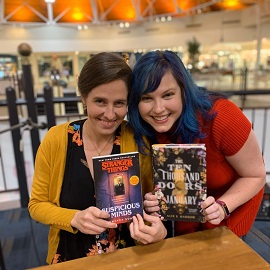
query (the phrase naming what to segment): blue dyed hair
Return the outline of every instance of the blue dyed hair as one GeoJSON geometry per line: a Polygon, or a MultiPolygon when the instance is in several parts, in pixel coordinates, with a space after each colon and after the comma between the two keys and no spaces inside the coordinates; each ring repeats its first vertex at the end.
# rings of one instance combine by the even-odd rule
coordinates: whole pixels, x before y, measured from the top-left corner
{"type": "Polygon", "coordinates": [[[193,143],[196,138],[203,138],[204,134],[201,133],[199,124],[198,115],[200,115],[205,119],[209,119],[215,117],[209,114],[209,111],[212,107],[211,97],[206,89],[196,86],[189,73],[178,56],[174,52],[168,51],[151,51],[141,57],[134,66],[132,78],[132,83],[128,107],[128,120],[130,124],[134,129],[135,134],[134,135],[135,140],[141,150],[145,147],[143,139],[144,134],[152,143],[156,143],[155,132],[152,126],[145,122],[140,115],[138,106],[143,94],[149,93],[155,91],[159,86],[162,78],[166,72],[170,71],[180,87],[183,104],[183,108],[182,113],[176,124],[176,128],[173,135],[174,143],[176,143],[176,139],[180,138],[183,143],[193,143]]]}

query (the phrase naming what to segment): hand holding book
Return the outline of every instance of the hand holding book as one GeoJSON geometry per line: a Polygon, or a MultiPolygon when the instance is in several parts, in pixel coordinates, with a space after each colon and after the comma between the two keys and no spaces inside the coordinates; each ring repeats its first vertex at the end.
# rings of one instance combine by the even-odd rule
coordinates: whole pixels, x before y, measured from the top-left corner
{"type": "Polygon", "coordinates": [[[132,218],[132,222],[129,227],[131,235],[131,237],[141,243],[145,244],[154,243],[164,239],[167,235],[167,231],[160,219],[159,217],[154,216],[147,214],[143,211],[143,218],[142,216],[138,214],[132,218]]]}
{"type": "Polygon", "coordinates": [[[159,202],[157,195],[155,194],[155,190],[152,192],[146,193],[144,197],[144,201],[143,203],[145,211],[150,214],[155,216],[160,217],[159,213],[160,209],[159,202]]]}
{"type": "Polygon", "coordinates": [[[77,211],[71,221],[71,226],[76,228],[83,233],[88,234],[99,234],[109,228],[116,228],[118,224],[112,223],[112,222],[105,219],[108,219],[110,215],[106,212],[101,210],[96,207],[90,207],[86,209],[81,211],[77,211]]]}
{"type": "Polygon", "coordinates": [[[205,218],[205,221],[207,221],[214,225],[219,225],[222,220],[226,219],[226,216],[222,207],[218,202],[218,200],[215,200],[215,198],[211,196],[210,196],[206,198],[206,200],[201,203],[201,207],[202,207],[205,218]]]}

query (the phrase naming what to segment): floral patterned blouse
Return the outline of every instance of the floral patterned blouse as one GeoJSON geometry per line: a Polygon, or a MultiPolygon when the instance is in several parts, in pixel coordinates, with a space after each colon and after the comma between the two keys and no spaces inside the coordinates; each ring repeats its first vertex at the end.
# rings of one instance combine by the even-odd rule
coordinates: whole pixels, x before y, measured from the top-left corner
{"type": "MultiPolygon", "coordinates": [[[[60,199],[60,206],[66,208],[83,210],[89,207],[96,205],[95,197],[94,182],[87,164],[86,157],[84,151],[82,137],[82,132],[83,124],[86,119],[73,122],[68,126],[68,146],[65,171],[60,199]]],[[[92,235],[84,234],[79,231],[75,234],[62,230],[60,232],[60,239],[58,248],[52,263],[57,263],[65,261],[93,255],[111,252],[117,249],[136,245],[131,237],[127,224],[119,224],[117,229],[109,229],[98,235],[92,235]]],[[[114,154],[120,153],[120,126],[117,131],[111,155],[114,154]]]]}

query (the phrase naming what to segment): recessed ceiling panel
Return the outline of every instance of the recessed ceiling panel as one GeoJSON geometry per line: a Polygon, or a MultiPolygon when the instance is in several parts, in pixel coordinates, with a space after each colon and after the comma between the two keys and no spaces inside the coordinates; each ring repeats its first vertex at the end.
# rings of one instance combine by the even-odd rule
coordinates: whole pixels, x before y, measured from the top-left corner
{"type": "Polygon", "coordinates": [[[127,21],[136,23],[136,22],[153,18],[163,15],[170,15],[173,17],[185,16],[221,10],[231,10],[242,9],[250,5],[256,4],[257,0],[224,0],[220,1],[216,0],[55,0],[53,4],[48,4],[43,0],[7,0],[3,1],[4,13],[1,23],[19,23],[23,22],[34,23],[82,23],[97,23],[127,21]]]}

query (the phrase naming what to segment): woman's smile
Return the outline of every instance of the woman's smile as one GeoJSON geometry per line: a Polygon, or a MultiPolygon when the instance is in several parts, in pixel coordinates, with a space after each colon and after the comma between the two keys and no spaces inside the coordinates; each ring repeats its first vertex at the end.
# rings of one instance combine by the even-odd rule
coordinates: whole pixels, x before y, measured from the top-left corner
{"type": "Polygon", "coordinates": [[[139,110],[140,114],[144,121],[151,125],[156,131],[161,133],[169,131],[175,122],[180,116],[182,112],[182,107],[183,107],[181,95],[181,90],[171,72],[167,72],[163,77],[158,87],[155,91],[144,94],[139,104],[139,110]]]}

